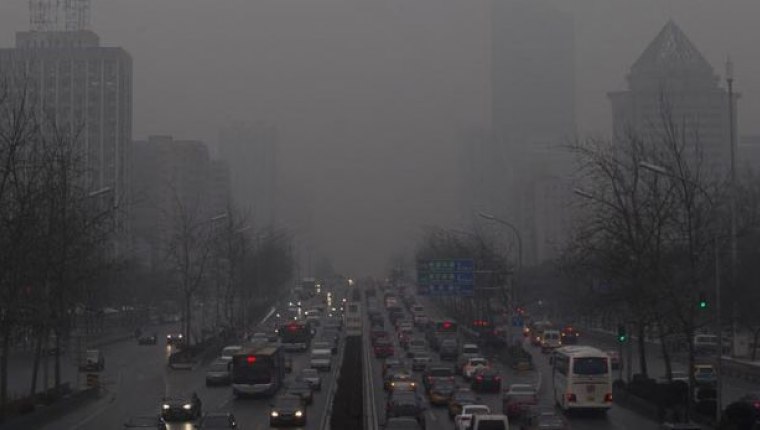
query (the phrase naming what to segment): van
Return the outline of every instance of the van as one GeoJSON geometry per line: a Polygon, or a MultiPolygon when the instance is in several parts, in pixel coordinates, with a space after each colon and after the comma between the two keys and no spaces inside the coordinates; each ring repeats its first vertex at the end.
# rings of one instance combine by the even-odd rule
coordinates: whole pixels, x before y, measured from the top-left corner
{"type": "Polygon", "coordinates": [[[470,428],[473,430],[509,430],[509,421],[507,415],[474,415],[472,425],[470,428]]]}
{"type": "Polygon", "coordinates": [[[560,331],[555,329],[548,329],[544,331],[541,340],[541,349],[543,353],[549,352],[551,350],[562,346],[561,335],[560,331]]]}

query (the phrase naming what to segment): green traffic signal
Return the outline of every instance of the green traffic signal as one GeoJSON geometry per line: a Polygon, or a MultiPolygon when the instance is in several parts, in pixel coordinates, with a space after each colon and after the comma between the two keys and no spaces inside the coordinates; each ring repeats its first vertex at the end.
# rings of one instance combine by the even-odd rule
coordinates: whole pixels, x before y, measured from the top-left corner
{"type": "Polygon", "coordinates": [[[618,327],[618,341],[622,343],[627,341],[627,335],[625,327],[623,324],[619,324],[618,327]]]}
{"type": "Polygon", "coordinates": [[[707,309],[708,305],[707,299],[705,293],[700,291],[699,295],[698,306],[699,309],[707,309]]]}

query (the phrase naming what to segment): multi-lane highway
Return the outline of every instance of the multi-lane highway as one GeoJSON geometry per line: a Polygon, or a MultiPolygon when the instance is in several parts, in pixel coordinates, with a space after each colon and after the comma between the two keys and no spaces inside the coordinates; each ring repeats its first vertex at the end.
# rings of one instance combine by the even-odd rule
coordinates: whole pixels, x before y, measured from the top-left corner
{"type": "MultiPolygon", "coordinates": [[[[171,350],[163,341],[166,333],[172,331],[173,326],[160,331],[158,345],[137,345],[137,341],[123,342],[103,348],[108,364],[100,376],[103,383],[103,394],[100,400],[73,412],[47,425],[44,430],[74,430],[119,429],[131,417],[159,414],[163,396],[197,393],[202,402],[204,412],[232,412],[237,419],[240,428],[253,430],[269,428],[270,399],[252,398],[235,399],[229,386],[206,387],[205,378],[208,363],[200,364],[190,370],[172,370],[167,367],[167,359],[171,350]]],[[[328,397],[334,382],[335,366],[331,371],[322,373],[322,389],[314,393],[314,403],[307,408],[307,429],[318,429],[322,420],[328,397]]],[[[309,353],[287,353],[292,359],[292,372],[287,376],[286,385],[293,380],[301,369],[309,366],[309,353]]],[[[193,430],[193,422],[169,423],[169,428],[175,430],[193,430]]]]}

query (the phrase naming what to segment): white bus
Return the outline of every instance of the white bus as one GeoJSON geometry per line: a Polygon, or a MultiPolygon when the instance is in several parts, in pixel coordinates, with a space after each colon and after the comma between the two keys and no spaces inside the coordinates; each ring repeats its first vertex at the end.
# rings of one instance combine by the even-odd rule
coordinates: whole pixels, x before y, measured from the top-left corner
{"type": "Polygon", "coordinates": [[[361,306],[360,302],[352,301],[346,303],[345,318],[346,336],[350,337],[355,336],[362,336],[363,326],[362,321],[361,306]]]}
{"type": "Polygon", "coordinates": [[[593,347],[572,345],[558,348],[553,352],[552,359],[553,391],[556,404],[564,410],[577,409],[585,409],[605,411],[612,406],[612,380],[610,358],[605,352],[593,347]]]}

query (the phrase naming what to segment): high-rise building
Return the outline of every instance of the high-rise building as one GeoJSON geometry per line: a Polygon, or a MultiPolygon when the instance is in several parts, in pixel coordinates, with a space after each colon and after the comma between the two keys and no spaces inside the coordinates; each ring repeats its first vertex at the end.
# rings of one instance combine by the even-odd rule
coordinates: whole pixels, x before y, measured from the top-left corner
{"type": "Polygon", "coordinates": [[[139,259],[147,266],[159,266],[164,257],[179,216],[186,216],[194,224],[202,223],[227,212],[229,201],[229,172],[225,162],[210,159],[208,149],[203,142],[190,140],[175,140],[170,136],[150,136],[147,141],[135,141],[134,146],[132,196],[134,219],[133,217],[135,247],[139,259]]]}
{"type": "Polygon", "coordinates": [[[275,126],[261,122],[251,124],[236,122],[221,130],[219,135],[220,157],[228,163],[230,172],[231,187],[233,199],[241,208],[249,213],[256,228],[260,228],[272,225],[275,221],[276,211],[276,189],[278,133],[275,126]]]}
{"type": "Polygon", "coordinates": [[[99,36],[89,30],[71,31],[25,31],[16,33],[16,47],[0,49],[0,82],[17,92],[26,91],[28,98],[58,130],[76,138],[86,162],[89,186],[94,190],[111,190],[114,203],[119,205],[117,224],[122,229],[121,233],[128,233],[128,224],[124,222],[128,217],[129,205],[125,204],[128,193],[129,162],[132,140],[132,58],[123,48],[100,46],[99,36]]]}
{"type": "MultiPolygon", "coordinates": [[[[672,121],[689,139],[699,143],[699,152],[686,155],[695,162],[699,153],[701,168],[711,175],[725,175],[730,165],[730,138],[728,96],[727,91],[719,85],[719,79],[712,67],[678,26],[671,19],[665,25],[632,66],[627,77],[628,90],[608,93],[612,106],[614,133],[620,138],[632,132],[643,138],[661,138],[666,122],[672,121]]],[[[734,127],[736,124],[736,102],[734,97],[734,127]]]]}

